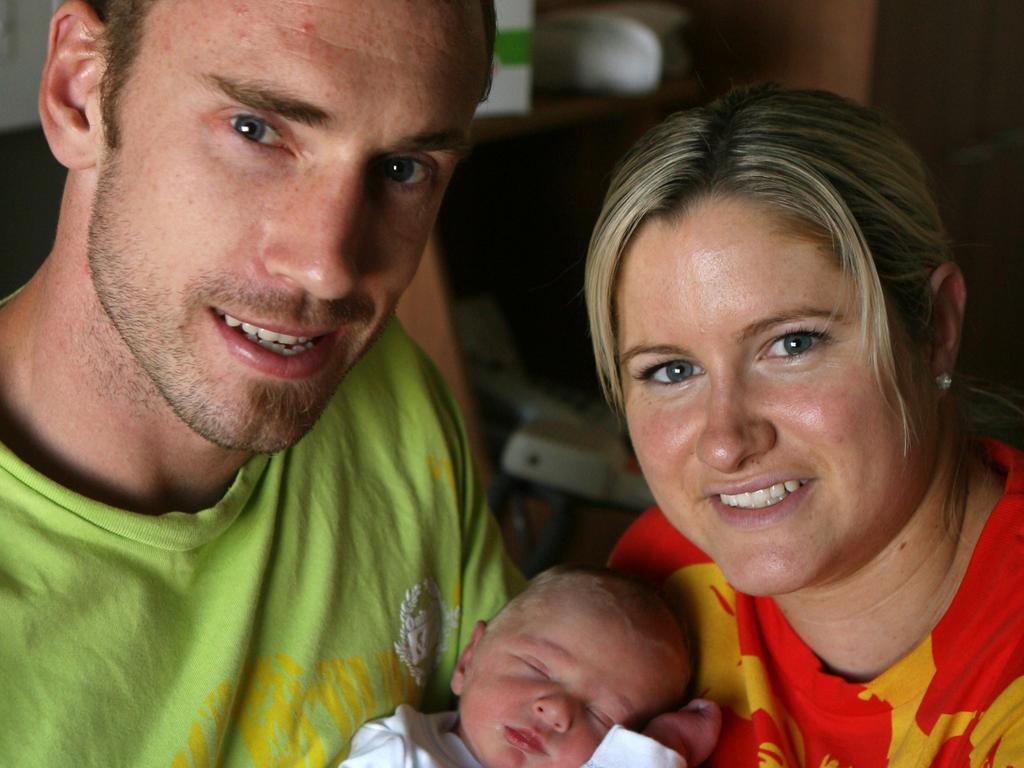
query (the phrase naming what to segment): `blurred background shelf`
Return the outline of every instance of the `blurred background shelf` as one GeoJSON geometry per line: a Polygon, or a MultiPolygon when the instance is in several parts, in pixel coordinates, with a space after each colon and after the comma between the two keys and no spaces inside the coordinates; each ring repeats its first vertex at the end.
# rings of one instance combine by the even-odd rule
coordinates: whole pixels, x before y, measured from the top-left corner
{"type": "Polygon", "coordinates": [[[637,96],[611,96],[568,94],[539,94],[535,97],[530,113],[525,115],[481,117],[474,121],[471,134],[472,142],[479,145],[583,124],[611,117],[631,114],[640,115],[662,111],[667,107],[676,108],[697,103],[702,97],[702,90],[696,77],[692,75],[668,80],[654,93],[637,96]]]}

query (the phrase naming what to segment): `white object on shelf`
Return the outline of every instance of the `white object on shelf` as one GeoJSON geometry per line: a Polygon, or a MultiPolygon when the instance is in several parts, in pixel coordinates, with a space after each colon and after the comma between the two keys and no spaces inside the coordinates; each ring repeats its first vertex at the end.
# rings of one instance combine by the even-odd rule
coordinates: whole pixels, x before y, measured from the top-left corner
{"type": "Polygon", "coordinates": [[[633,0],[629,2],[610,2],[597,6],[597,11],[603,14],[628,18],[639,22],[654,32],[661,46],[663,74],[667,76],[680,76],[689,72],[692,65],[691,57],[683,37],[686,27],[690,24],[691,16],[685,9],[673,3],[656,0],[633,0]]]}
{"type": "Polygon", "coordinates": [[[581,91],[639,95],[656,90],[665,74],[682,75],[690,68],[690,59],[681,35],[689,19],[687,12],[674,4],[650,0],[649,2],[609,3],[555,12],[539,17],[534,35],[533,61],[535,86],[540,89],[581,91]]]}

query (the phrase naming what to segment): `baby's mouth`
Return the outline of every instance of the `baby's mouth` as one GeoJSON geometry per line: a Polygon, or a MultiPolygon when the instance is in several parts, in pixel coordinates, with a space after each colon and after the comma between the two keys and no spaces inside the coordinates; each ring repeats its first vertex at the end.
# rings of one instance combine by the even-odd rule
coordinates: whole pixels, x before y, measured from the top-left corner
{"type": "Polygon", "coordinates": [[[274,353],[285,357],[289,357],[302,354],[313,348],[323,336],[311,337],[293,336],[268,330],[238,319],[220,310],[215,310],[216,313],[227,326],[235,330],[249,340],[274,353]]]}

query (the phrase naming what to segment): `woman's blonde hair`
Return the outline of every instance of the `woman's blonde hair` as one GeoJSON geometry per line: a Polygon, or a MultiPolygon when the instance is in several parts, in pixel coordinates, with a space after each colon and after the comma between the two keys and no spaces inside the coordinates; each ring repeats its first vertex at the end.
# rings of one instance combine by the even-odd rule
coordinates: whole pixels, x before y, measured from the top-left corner
{"type": "Polygon", "coordinates": [[[904,339],[923,354],[932,338],[930,277],[934,269],[952,256],[922,162],[880,113],[824,91],[788,91],[772,84],[737,89],[710,105],[672,115],[645,135],[617,166],[591,241],[586,268],[586,298],[597,368],[605,396],[621,416],[624,406],[618,355],[616,291],[623,255],[637,229],[651,218],[681,216],[709,198],[741,198],[767,207],[800,233],[828,247],[852,282],[860,311],[862,340],[876,375],[904,426],[905,444],[909,448],[916,422],[907,397],[927,374],[926,366],[897,361],[897,339],[904,339]]]}

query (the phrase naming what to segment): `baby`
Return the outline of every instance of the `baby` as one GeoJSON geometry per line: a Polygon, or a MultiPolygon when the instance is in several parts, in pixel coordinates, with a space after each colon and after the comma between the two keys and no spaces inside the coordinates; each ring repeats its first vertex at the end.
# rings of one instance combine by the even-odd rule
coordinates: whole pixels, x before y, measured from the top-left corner
{"type": "Polygon", "coordinates": [[[435,768],[509,768],[521,766],[560,768],[639,766],[677,768],[697,765],[708,756],[717,738],[721,715],[713,703],[698,700],[677,712],[691,672],[684,635],[667,605],[649,585],[604,569],[558,567],[539,575],[488,624],[479,622],[461,656],[451,682],[452,691],[460,697],[458,712],[424,715],[403,704],[392,717],[365,725],[354,737],[351,755],[340,768],[396,766],[435,768]]]}

